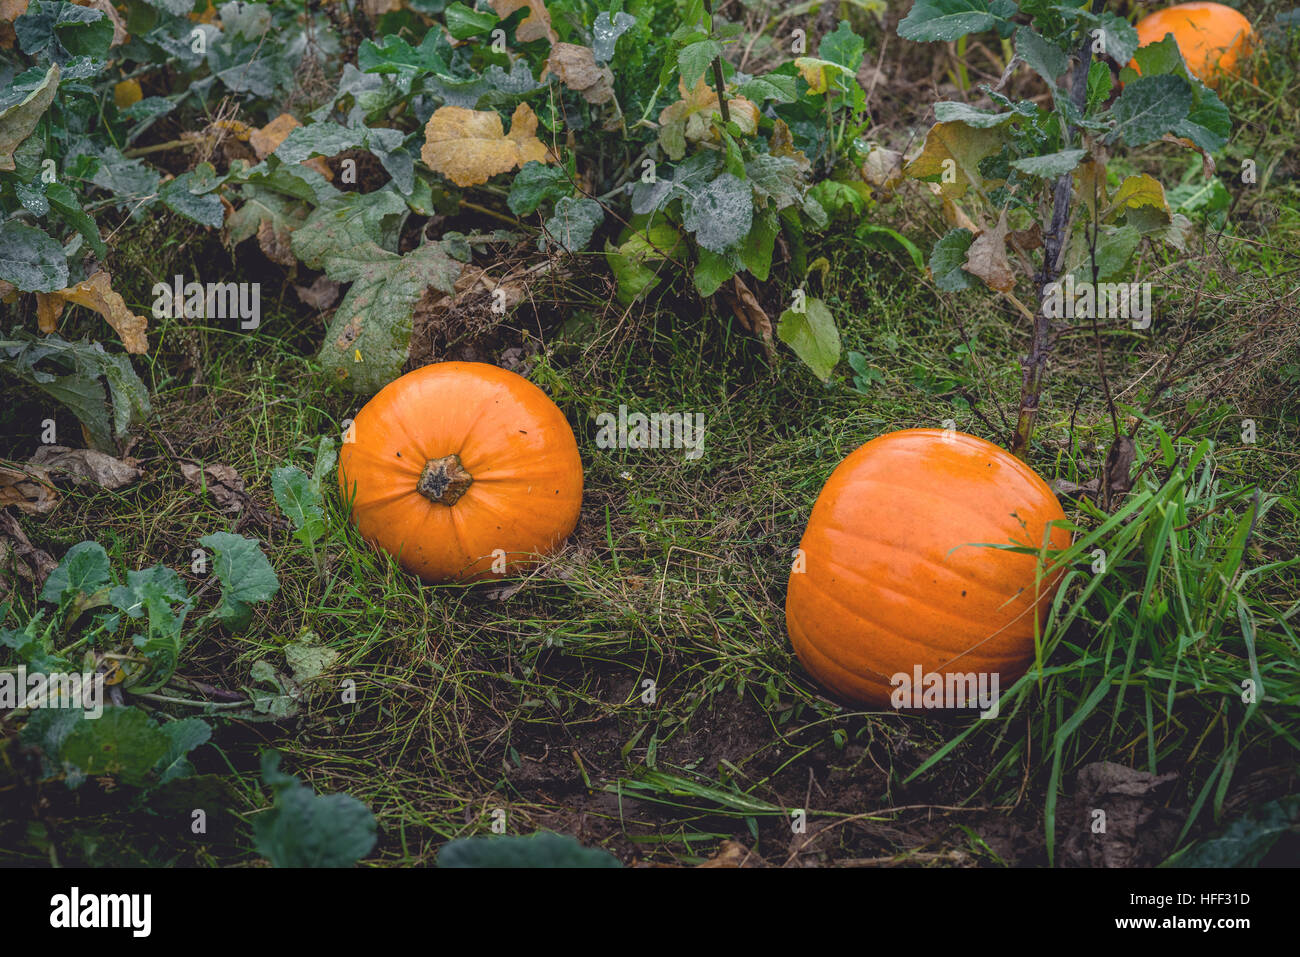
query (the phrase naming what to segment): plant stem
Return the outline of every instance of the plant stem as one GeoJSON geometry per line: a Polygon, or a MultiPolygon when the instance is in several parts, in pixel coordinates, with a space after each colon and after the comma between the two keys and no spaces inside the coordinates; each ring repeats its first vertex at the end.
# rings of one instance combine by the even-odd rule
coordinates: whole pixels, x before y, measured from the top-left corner
{"type": "MultiPolygon", "coordinates": [[[[721,115],[724,123],[730,122],[729,108],[725,91],[725,84],[720,55],[713,59],[712,68],[714,83],[718,98],[721,115]]],[[[704,0],[704,7],[709,19],[709,29],[712,33],[712,0],[704,0]]]]}
{"type": "MultiPolygon", "coordinates": [[[[1048,229],[1044,231],[1044,246],[1042,266],[1036,280],[1038,286],[1039,300],[1033,323],[1030,349],[1022,367],[1022,386],[1018,417],[1011,447],[1012,454],[1026,460],[1037,416],[1048,359],[1052,348],[1052,320],[1045,312],[1047,287],[1058,279],[1068,235],[1072,189],[1072,172],[1059,176],[1053,187],[1053,211],[1048,229]]],[[[1085,35],[1076,52],[1076,64],[1070,75],[1070,98],[1081,114],[1086,100],[1087,78],[1092,60],[1092,38],[1085,35]]],[[[1072,142],[1073,129],[1065,124],[1063,140],[1067,146],[1072,142]]]]}

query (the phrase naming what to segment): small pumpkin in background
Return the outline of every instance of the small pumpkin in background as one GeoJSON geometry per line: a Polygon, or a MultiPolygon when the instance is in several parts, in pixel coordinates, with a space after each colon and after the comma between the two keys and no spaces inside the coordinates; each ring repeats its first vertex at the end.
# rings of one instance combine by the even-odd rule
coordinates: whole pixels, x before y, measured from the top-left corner
{"type": "MultiPolygon", "coordinates": [[[[1189,2],[1159,10],[1139,20],[1136,26],[1140,47],[1159,42],[1168,34],[1172,34],[1189,71],[1208,86],[1216,87],[1222,76],[1235,74],[1238,59],[1249,51],[1252,33],[1251,23],[1243,14],[1226,5],[1210,2],[1189,2]]],[[[1139,70],[1135,59],[1130,65],[1135,70],[1139,70]]]]}
{"type": "MultiPolygon", "coordinates": [[[[1059,570],[1036,583],[1039,556],[980,545],[1011,544],[1041,549],[1050,523],[1066,518],[1053,492],[1030,467],[999,447],[972,435],[935,429],[913,429],[886,434],[866,443],[837,466],[816,500],[787,589],[786,616],[793,647],[807,671],[838,698],[883,709],[890,707],[893,675],[921,673],[997,673],[1003,690],[1027,670],[1034,657],[1035,615],[1041,628],[1060,578],[1059,570]]],[[[1072,539],[1066,528],[1052,528],[1048,548],[1065,549],[1072,539]]]]}
{"type": "Polygon", "coordinates": [[[340,450],[339,477],[343,501],[351,503],[352,520],[365,539],[396,557],[403,568],[429,582],[470,582],[512,575],[558,547],[575,529],[582,500],[583,472],[575,437],[561,410],[537,386],[517,374],[485,363],[445,362],[419,368],[389,383],[359,411],[340,450]]]}

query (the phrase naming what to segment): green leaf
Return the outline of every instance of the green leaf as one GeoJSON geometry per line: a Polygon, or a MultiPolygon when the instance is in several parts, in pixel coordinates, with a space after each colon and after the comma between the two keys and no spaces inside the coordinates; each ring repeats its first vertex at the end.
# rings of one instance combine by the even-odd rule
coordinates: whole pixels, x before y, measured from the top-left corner
{"type": "Polygon", "coordinates": [[[498,18],[495,14],[476,11],[457,0],[447,6],[444,12],[445,23],[448,31],[455,39],[462,40],[486,33],[498,23],[498,18]]]}
{"type": "Polygon", "coordinates": [[[107,553],[96,541],[83,541],[71,547],[57,567],[49,575],[40,594],[41,600],[62,606],[70,599],[94,594],[111,581],[110,563],[107,553]]]}
{"type": "Polygon", "coordinates": [[[329,669],[340,656],[338,650],[300,640],[288,643],[284,647],[286,661],[293,673],[294,681],[300,684],[312,680],[329,669]]]}
{"type": "Polygon", "coordinates": [[[429,30],[418,47],[414,48],[401,36],[389,35],[377,42],[368,38],[362,41],[357,54],[357,66],[364,73],[418,76],[430,73],[447,73],[450,69],[444,54],[450,54],[450,48],[439,30],[429,30]]]}
{"type": "Polygon", "coordinates": [[[614,868],[623,866],[617,858],[603,850],[584,847],[572,836],[540,831],[528,836],[486,836],[462,838],[447,843],[438,853],[436,864],[441,868],[614,868]]]}
{"type": "Polygon", "coordinates": [[[13,26],[21,51],[30,55],[43,54],[59,64],[65,64],[74,57],[105,58],[112,41],[114,31],[112,22],[103,12],[69,3],[46,0],[32,0],[23,16],[14,19],[13,26]]]}
{"type": "MultiPolygon", "coordinates": [[[[1288,859],[1294,860],[1294,848],[1300,845],[1300,795],[1289,795],[1255,808],[1226,826],[1221,832],[1201,842],[1171,863],[1179,867],[1207,867],[1212,868],[1259,867],[1282,840],[1288,842],[1293,850],[1288,859]]],[[[1279,865],[1285,861],[1282,855],[1277,855],[1279,865]]]]}
{"type": "Polygon", "coordinates": [[[319,205],[292,235],[292,252],[310,269],[324,269],[330,257],[347,257],[360,246],[376,245],[384,250],[395,250],[400,229],[408,213],[405,201],[389,188],[369,193],[343,192],[319,205]]]}
{"type": "Polygon", "coordinates": [[[864,39],[854,32],[847,21],[840,20],[835,30],[824,35],[817,50],[819,58],[839,65],[851,73],[856,74],[862,62],[864,47],[864,39]]]}
{"type": "Polygon", "coordinates": [[[1048,154],[1026,157],[1012,161],[1010,165],[1014,168],[1026,173],[1046,179],[1054,179],[1075,169],[1087,153],[1087,149],[1068,149],[1048,154]]]}
{"type": "Polygon", "coordinates": [[[770,207],[756,211],[752,228],[746,237],[739,251],[740,258],[745,267],[760,281],[766,281],[769,275],[776,237],[780,230],[780,224],[777,212],[770,207]]]}
{"type": "Polygon", "coordinates": [[[1104,62],[1094,61],[1089,69],[1086,91],[1086,106],[1089,111],[1099,108],[1110,96],[1113,84],[1111,70],[1104,62]]]}
{"type": "Polygon", "coordinates": [[[211,727],[197,716],[165,722],[160,729],[167,740],[167,751],[154,769],[159,773],[159,786],[173,780],[194,775],[195,770],[187,756],[191,751],[205,743],[211,738],[211,727]]]}
{"type": "Polygon", "coordinates": [[[1123,17],[1108,11],[1095,15],[1087,11],[1081,11],[1082,18],[1094,28],[1100,30],[1104,55],[1121,67],[1127,66],[1133,57],[1139,46],[1139,39],[1136,29],[1123,17]]]}
{"type": "Polygon", "coordinates": [[[969,248],[974,238],[974,233],[964,228],[956,228],[951,230],[936,243],[932,251],[929,263],[929,267],[938,289],[945,292],[955,292],[969,288],[975,281],[962,267],[967,257],[969,248]]]}
{"type": "Polygon", "coordinates": [[[687,196],[683,203],[683,227],[692,233],[701,247],[715,253],[721,253],[739,244],[751,229],[754,209],[752,189],[746,182],[729,173],[722,173],[718,177],[687,196]]]}
{"type": "Polygon", "coordinates": [[[793,349],[818,378],[826,382],[839,360],[841,344],[837,326],[828,308],[820,299],[809,297],[805,301],[805,311],[801,313],[788,309],[780,316],[777,329],[777,336],[793,349]]]}
{"type": "Polygon", "coordinates": [[[884,236],[891,240],[903,249],[909,256],[919,272],[924,273],[926,267],[924,257],[921,250],[910,240],[893,228],[871,223],[863,223],[856,229],[856,235],[870,242],[874,242],[873,237],[884,236]]]}
{"type": "Polygon", "coordinates": [[[1194,91],[1194,103],[1187,117],[1174,126],[1172,131],[1176,136],[1185,137],[1209,153],[1219,152],[1225,145],[1231,133],[1231,118],[1229,112],[1216,93],[1198,82],[1194,91]]]}
{"type": "Polygon", "coordinates": [[[983,129],[1001,126],[1016,117],[1015,113],[993,113],[977,109],[966,103],[955,101],[940,101],[935,104],[936,120],[940,123],[958,121],[971,127],[983,129]]]}
{"type": "Polygon", "coordinates": [[[61,762],[68,773],[70,786],[86,777],[110,775],[127,784],[140,785],[146,783],[149,774],[168,752],[169,739],[146,713],[135,706],[122,707],[106,707],[99,718],[82,720],[74,725],[63,741],[59,756],[61,762]]]}
{"type": "Polygon", "coordinates": [[[10,220],[0,224],[0,279],[12,283],[20,292],[52,292],[67,287],[69,279],[67,263],[62,246],[41,229],[10,220]]]}
{"type": "Polygon", "coordinates": [[[68,186],[61,182],[47,184],[45,194],[52,211],[79,232],[89,243],[96,255],[102,259],[107,255],[107,249],[93,220],[82,208],[76,195],[68,186]]]}
{"type": "Polygon", "coordinates": [[[1000,19],[991,12],[988,0],[916,0],[907,16],[898,24],[898,33],[901,38],[918,42],[951,42],[969,33],[985,31],[996,27],[1000,19]]]}
{"type": "Polygon", "coordinates": [[[134,642],[151,664],[148,676],[138,680],[131,688],[138,693],[155,690],[167,681],[175,671],[185,640],[182,629],[190,607],[190,602],[184,584],[174,570],[158,564],[148,569],[127,572],[127,584],[112,588],[108,596],[112,604],[133,619],[148,618],[145,634],[136,636],[134,642]]]}
{"type": "Polygon", "coordinates": [[[566,170],[562,167],[543,164],[535,161],[529,161],[519,171],[513,179],[507,199],[508,208],[518,217],[530,216],[542,205],[571,195],[574,188],[566,170]]]}
{"type": "Polygon", "coordinates": [[[693,274],[694,285],[701,296],[707,298],[715,294],[721,286],[744,267],[735,251],[724,254],[715,253],[705,248],[700,248],[698,261],[693,274]]]}
{"type": "Polygon", "coordinates": [[[693,89],[709,68],[713,60],[721,55],[721,45],[713,39],[706,39],[687,44],[679,51],[677,61],[682,80],[688,90],[693,89]]]}
{"type": "Polygon", "coordinates": [[[68,407],[86,427],[96,448],[116,452],[115,440],[125,436],[129,427],[143,420],[151,412],[147,390],[125,356],[102,351],[88,341],[68,342],[53,334],[38,337],[20,330],[12,333],[7,341],[0,342],[0,371],[9,373],[68,407]]]}
{"type": "Polygon", "coordinates": [[[0,171],[12,171],[16,169],[13,155],[14,151],[34,130],[37,124],[52,102],[58,87],[60,70],[56,63],[51,63],[41,81],[21,100],[0,110],[0,171]]]}
{"type": "Polygon", "coordinates": [[[1164,133],[1172,131],[1179,123],[1187,118],[1193,99],[1191,88],[1184,78],[1170,75],[1152,76],[1144,75],[1127,84],[1110,110],[1118,123],[1110,135],[1112,139],[1122,138],[1128,146],[1138,146],[1159,139],[1164,133]]]}
{"type": "MultiPolygon", "coordinates": [[[[1137,48],[1131,58],[1136,61],[1141,77],[1151,77],[1162,75],[1185,75],[1186,67],[1176,42],[1171,35],[1167,35],[1159,41],[1137,48]]],[[[1131,78],[1121,71],[1120,80],[1126,83],[1131,82],[1131,78]]]]}
{"type": "Polygon", "coordinates": [[[599,203],[586,197],[580,198],[565,196],[556,202],[553,215],[545,222],[545,235],[539,242],[539,246],[554,245],[571,254],[578,252],[586,248],[596,230],[604,220],[604,212],[599,203]]]}
{"type": "Polygon", "coordinates": [[[745,164],[746,177],[760,206],[773,208],[777,210],[802,203],[806,188],[803,169],[797,160],[788,156],[776,156],[769,154],[757,154],[745,164]]]}
{"type": "Polygon", "coordinates": [[[320,489],[314,486],[311,478],[299,468],[291,466],[274,469],[272,476],[273,493],[279,507],[294,525],[298,540],[310,548],[323,537],[326,531],[320,489]]]}
{"type": "MultiPolygon", "coordinates": [[[[373,242],[361,242],[352,250],[332,253],[324,262],[327,274],[337,281],[354,283],[335,312],[318,355],[326,370],[356,392],[373,394],[399,375],[408,356],[414,308],[430,286],[451,295],[462,266],[448,256],[440,243],[426,243],[403,256],[382,249],[373,242]]],[[[295,232],[295,240],[305,229],[295,232]]]]}
{"type": "Polygon", "coordinates": [[[276,867],[317,868],[349,867],[370,852],[376,841],[376,822],[369,809],[359,801],[346,794],[317,795],[311,788],[279,770],[280,754],[267,752],[262,755],[262,774],[264,783],[275,791],[274,806],[255,815],[253,824],[256,849],[276,867]]]}
{"type": "Polygon", "coordinates": [[[256,540],[225,532],[215,532],[199,538],[200,544],[214,552],[213,572],[222,584],[222,602],[211,614],[227,626],[236,630],[246,627],[251,617],[251,603],[269,600],[279,590],[279,581],[256,540]]]}
{"type": "Polygon", "coordinates": [[[200,169],[186,172],[163,184],[159,190],[159,196],[163,203],[175,212],[199,224],[213,228],[220,228],[224,222],[224,207],[218,195],[209,191],[200,193],[193,190],[205,187],[200,169]]]}
{"type": "Polygon", "coordinates": [[[779,103],[791,103],[797,101],[797,77],[770,73],[760,76],[756,76],[738,86],[737,90],[738,94],[759,105],[768,100],[773,100],[779,103]]]}
{"type": "Polygon", "coordinates": [[[607,239],[605,249],[606,259],[615,278],[620,301],[629,304],[642,296],[659,281],[661,264],[669,257],[682,255],[682,236],[674,226],[660,218],[644,232],[631,232],[617,248],[607,239]]]}
{"type": "Polygon", "coordinates": [[[606,64],[612,59],[618,38],[637,23],[636,17],[624,12],[619,12],[611,16],[610,12],[602,11],[596,18],[592,26],[593,38],[592,47],[595,59],[606,64]]]}
{"type": "Polygon", "coordinates": [[[1054,95],[1058,91],[1057,78],[1066,72],[1068,65],[1068,57],[1065,51],[1055,44],[1048,41],[1028,26],[1020,26],[1015,33],[1015,54],[1025,61],[1047,84],[1054,95]]]}

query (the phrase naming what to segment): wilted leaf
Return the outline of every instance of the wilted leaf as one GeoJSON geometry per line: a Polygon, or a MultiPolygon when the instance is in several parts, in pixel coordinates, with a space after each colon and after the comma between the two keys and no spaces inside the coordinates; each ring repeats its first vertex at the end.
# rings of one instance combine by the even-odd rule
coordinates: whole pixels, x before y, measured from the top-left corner
{"type": "MultiPolygon", "coordinates": [[[[713,125],[713,118],[721,115],[717,92],[702,79],[690,90],[679,80],[680,99],[663,110],[659,118],[659,141],[671,159],[678,160],[684,156],[687,142],[718,142],[719,136],[713,125]]],[[[757,105],[742,97],[727,100],[731,118],[746,135],[752,135],[757,129],[759,115],[757,105]]]]}
{"type": "Polygon", "coordinates": [[[294,289],[303,304],[315,309],[322,310],[328,309],[338,301],[340,290],[340,284],[332,280],[328,276],[320,275],[308,286],[295,285],[294,289]]]}
{"type": "Polygon", "coordinates": [[[893,190],[902,179],[904,174],[904,156],[899,152],[877,146],[873,146],[861,164],[861,170],[864,180],[873,187],[885,191],[893,190]]]}
{"type": "Polygon", "coordinates": [[[452,106],[442,106],[432,114],[425,128],[426,141],[421,151],[421,158],[430,168],[445,175],[461,188],[486,183],[492,176],[522,166],[529,161],[552,162],[552,155],[536,136],[538,120],[528,103],[520,103],[515,109],[509,134],[504,133],[500,116],[495,112],[483,112],[452,106]]]}
{"type": "Polygon", "coordinates": [[[76,286],[47,293],[38,293],[38,309],[41,314],[41,330],[48,333],[56,331],[56,321],[66,302],[83,306],[101,314],[116,331],[128,352],[139,354],[147,352],[148,344],[146,336],[147,320],[144,316],[132,313],[121,296],[111,288],[111,276],[101,269],[76,286]]]}
{"type": "Polygon", "coordinates": [[[773,339],[773,328],[770,318],[759,303],[753,293],[739,276],[732,276],[730,290],[723,290],[721,294],[731,308],[733,313],[744,329],[760,338],[770,360],[776,360],[776,351],[773,339]]]}
{"type": "MultiPolygon", "coordinates": [[[[13,515],[5,511],[0,511],[0,570],[6,574],[0,575],[0,600],[7,598],[11,587],[11,574],[26,582],[39,591],[58,565],[48,553],[32,544],[13,515]]],[[[0,468],[0,509],[4,504],[4,469],[0,468]]]]}
{"type": "Polygon", "coordinates": [[[1135,209],[1144,206],[1154,207],[1164,212],[1168,216],[1170,211],[1163,186],[1160,182],[1147,174],[1135,174],[1125,178],[1116,191],[1109,207],[1103,218],[1108,221],[1121,211],[1131,208],[1135,209]]]}
{"type": "Polygon", "coordinates": [[[579,93],[590,103],[601,104],[613,99],[613,73],[607,66],[597,66],[592,48],[561,42],[553,44],[543,72],[543,79],[547,71],[556,75],[567,87],[579,93]]]}
{"type": "Polygon", "coordinates": [[[216,503],[224,510],[235,512],[241,511],[249,500],[242,479],[234,468],[223,464],[214,464],[201,468],[195,464],[187,462],[181,462],[180,469],[186,481],[198,490],[206,489],[216,503]]]}
{"type": "Polygon", "coordinates": [[[143,93],[138,81],[134,79],[127,79],[114,84],[114,103],[119,110],[124,110],[143,99],[143,93]]]}
{"type": "Polygon", "coordinates": [[[40,119],[53,101],[59,83],[60,69],[57,63],[51,63],[42,81],[20,101],[0,111],[0,171],[15,171],[13,152],[32,133],[40,119]]]}
{"type": "Polygon", "coordinates": [[[68,472],[76,485],[91,485],[106,489],[117,489],[133,483],[141,477],[142,471],[134,464],[92,449],[71,449],[58,445],[48,446],[40,446],[28,462],[52,472],[68,472]]]}
{"type": "Polygon", "coordinates": [[[983,280],[989,288],[1003,292],[1009,292],[1015,288],[1016,279],[1006,254],[1006,242],[1008,229],[1006,209],[1003,209],[997,225],[991,229],[985,230],[971,242],[962,268],[967,272],[983,280]]]}
{"type": "Polygon", "coordinates": [[[334,649],[298,640],[284,645],[286,661],[293,673],[294,680],[300,684],[315,678],[329,669],[340,656],[339,652],[334,649]]]}
{"type": "Polygon", "coordinates": [[[985,181],[978,168],[980,162],[1000,149],[1007,136],[1002,127],[976,128],[962,122],[937,123],[927,134],[923,152],[904,169],[907,176],[920,179],[936,178],[943,196],[956,199],[962,197],[971,186],[982,191],[985,181]]]}
{"type": "Polygon", "coordinates": [[[59,495],[44,469],[34,468],[21,470],[0,466],[0,508],[13,504],[21,511],[36,514],[43,514],[51,511],[58,502],[59,495]]]}

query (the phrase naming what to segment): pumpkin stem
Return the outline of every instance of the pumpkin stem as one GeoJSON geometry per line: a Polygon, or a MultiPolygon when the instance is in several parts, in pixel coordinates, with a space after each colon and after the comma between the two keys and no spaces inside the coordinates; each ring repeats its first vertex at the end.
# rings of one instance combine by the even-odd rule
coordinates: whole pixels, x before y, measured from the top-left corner
{"type": "Polygon", "coordinates": [[[458,455],[454,454],[440,458],[427,460],[417,485],[417,491],[432,502],[450,507],[457,502],[473,482],[473,477],[462,465],[458,455]]]}

